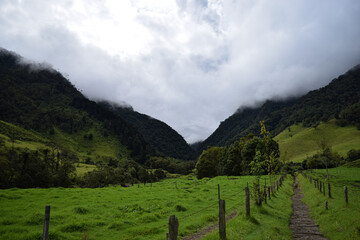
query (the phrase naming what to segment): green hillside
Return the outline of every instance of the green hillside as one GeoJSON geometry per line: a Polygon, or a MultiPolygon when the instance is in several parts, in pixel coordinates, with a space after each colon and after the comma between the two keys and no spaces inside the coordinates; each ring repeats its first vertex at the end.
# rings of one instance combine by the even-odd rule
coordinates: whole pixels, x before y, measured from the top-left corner
{"type": "Polygon", "coordinates": [[[341,156],[345,156],[350,149],[356,149],[360,148],[360,132],[355,126],[347,126],[341,127],[335,124],[335,119],[326,123],[322,123],[315,127],[307,128],[300,124],[293,125],[283,131],[274,138],[279,143],[281,155],[282,157],[294,162],[300,162],[307,158],[305,156],[310,156],[320,151],[319,142],[324,138],[332,148],[333,151],[338,152],[341,156]]]}
{"type": "Polygon", "coordinates": [[[100,161],[106,160],[108,158],[116,158],[120,159],[125,158],[130,159],[130,154],[129,150],[122,146],[118,139],[112,135],[104,137],[99,130],[101,126],[93,126],[93,127],[83,131],[79,131],[75,134],[69,134],[60,130],[60,129],[55,128],[53,134],[41,134],[32,130],[27,130],[19,126],[9,123],[0,120],[0,139],[4,140],[5,146],[10,147],[14,146],[15,148],[35,150],[49,148],[54,148],[60,150],[67,150],[75,153],[79,159],[80,162],[90,162],[94,163],[100,161]],[[90,133],[92,137],[89,140],[90,133]]]}
{"type": "Polygon", "coordinates": [[[92,154],[122,157],[122,155],[127,155],[126,148],[130,151],[131,158],[140,163],[144,163],[147,159],[147,155],[151,155],[154,151],[134,126],[109,110],[86,98],[65,78],[57,71],[41,67],[34,69],[34,65],[21,63],[21,57],[3,49],[0,53],[0,120],[19,126],[37,133],[74,152],[79,152],[79,158],[85,158],[84,154],[92,154]],[[94,149],[99,147],[99,151],[94,149]]]}
{"type": "Polygon", "coordinates": [[[182,136],[169,126],[165,123],[159,120],[153,118],[147,115],[134,111],[131,107],[127,107],[121,106],[117,104],[104,101],[101,101],[97,103],[106,108],[111,110],[122,118],[130,123],[137,128],[147,142],[155,149],[159,152],[167,156],[178,159],[187,160],[195,159],[195,153],[193,149],[189,146],[182,136]]]}
{"type": "Polygon", "coordinates": [[[335,118],[343,123],[343,125],[350,124],[360,127],[360,64],[339,77],[333,80],[326,86],[316,90],[308,92],[307,94],[299,98],[283,100],[268,100],[260,106],[256,107],[244,107],[240,108],[231,116],[221,123],[217,129],[208,138],[198,145],[196,151],[198,155],[209,146],[227,146],[243,136],[253,133],[259,133],[259,121],[264,121],[267,129],[275,136],[293,124],[301,124],[307,127],[315,127],[321,122],[325,122],[335,118]]]}

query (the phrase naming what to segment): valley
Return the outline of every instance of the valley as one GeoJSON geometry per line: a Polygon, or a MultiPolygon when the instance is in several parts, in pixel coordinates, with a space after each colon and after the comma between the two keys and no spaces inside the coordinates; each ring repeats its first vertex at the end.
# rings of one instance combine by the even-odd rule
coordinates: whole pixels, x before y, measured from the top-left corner
{"type": "Polygon", "coordinates": [[[219,231],[216,226],[219,220],[219,198],[226,201],[226,214],[230,220],[226,223],[227,239],[293,239],[289,223],[293,211],[291,198],[294,193],[294,177],[298,179],[305,203],[309,206],[310,216],[319,227],[319,231],[328,239],[360,239],[360,223],[355,213],[359,212],[360,152],[360,66],[355,67],[332,81],[327,86],[310,92],[303,96],[280,100],[268,100],[256,107],[241,107],[221,124],[207,139],[190,146],[179,133],[163,122],[124,106],[102,100],[92,101],[74,87],[62,74],[52,69],[33,69],[31,64],[20,63],[23,57],[3,49],[0,55],[0,239],[41,239],[44,220],[44,209],[48,204],[51,208],[49,239],[164,239],[168,230],[169,217],[175,214],[179,221],[179,239],[196,239],[198,231],[205,231],[201,239],[219,239],[219,231]],[[312,186],[309,175],[332,185],[333,196],[329,197],[312,186]],[[245,216],[246,191],[248,187],[251,216],[245,216]],[[343,192],[344,185],[349,189],[350,203],[344,205],[343,192]],[[270,196],[266,191],[271,183],[272,191],[270,196]],[[329,209],[324,209],[324,201],[328,201],[329,209]],[[327,170],[331,178],[324,177],[327,170]],[[282,185],[277,184],[283,176],[282,185]]]}

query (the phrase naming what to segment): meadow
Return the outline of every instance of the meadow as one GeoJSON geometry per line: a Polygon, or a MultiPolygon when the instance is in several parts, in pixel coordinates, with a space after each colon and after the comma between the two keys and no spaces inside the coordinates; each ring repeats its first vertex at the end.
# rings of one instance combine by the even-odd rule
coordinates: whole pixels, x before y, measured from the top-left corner
{"type": "Polygon", "coordinates": [[[325,195],[314,187],[314,182],[310,183],[310,180],[299,174],[299,178],[304,197],[303,201],[309,206],[311,212],[310,214],[319,226],[320,231],[329,239],[360,239],[360,168],[350,168],[341,167],[337,168],[329,169],[329,181],[326,180],[326,170],[324,169],[306,171],[306,173],[314,178],[319,178],[319,180],[326,183],[325,195]],[[347,205],[344,198],[344,187],[347,186],[349,201],[347,205]],[[331,186],[331,198],[328,197],[328,193],[327,182],[330,182],[331,186]],[[325,201],[328,201],[328,210],[325,209],[325,201]]]}
{"type": "MultiPolygon", "coordinates": [[[[286,224],[291,214],[291,177],[288,177],[283,186],[264,207],[255,207],[252,202],[252,213],[251,218],[245,219],[244,212],[245,194],[244,189],[248,182],[250,187],[254,178],[250,176],[238,177],[218,177],[211,179],[206,178],[199,180],[189,176],[184,176],[179,178],[169,179],[151,184],[143,184],[126,187],[114,186],[93,189],[81,188],[20,189],[16,188],[4,190],[0,190],[0,239],[41,239],[45,205],[51,205],[50,222],[50,239],[164,239],[168,230],[168,220],[170,215],[175,215],[180,220],[179,233],[180,239],[194,232],[199,228],[217,223],[218,213],[218,183],[221,188],[221,198],[225,200],[227,215],[235,211],[239,215],[229,222],[229,239],[238,239],[237,235],[233,235],[241,225],[241,235],[257,239],[266,233],[275,236],[289,236],[289,231],[286,224]],[[271,225],[263,224],[271,222],[271,225]]],[[[261,180],[262,185],[267,177],[263,176],[261,180]]],[[[217,239],[210,234],[209,239],[217,239]]]]}
{"type": "Polygon", "coordinates": [[[341,127],[335,124],[335,119],[326,123],[322,123],[315,128],[304,128],[301,124],[293,125],[276,136],[274,140],[278,142],[280,148],[281,156],[289,161],[297,162],[301,162],[306,159],[306,157],[316,154],[320,149],[319,144],[323,138],[325,139],[333,151],[338,153],[342,156],[345,157],[348,151],[352,149],[358,149],[360,145],[360,132],[353,126],[349,126],[341,127]]]}

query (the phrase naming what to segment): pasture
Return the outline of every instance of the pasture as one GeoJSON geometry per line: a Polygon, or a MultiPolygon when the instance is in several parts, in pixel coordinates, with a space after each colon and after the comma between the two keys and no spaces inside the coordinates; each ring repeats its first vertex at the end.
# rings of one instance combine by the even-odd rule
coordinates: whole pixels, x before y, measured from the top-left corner
{"type": "Polygon", "coordinates": [[[358,149],[360,145],[360,132],[353,126],[349,126],[341,127],[335,124],[334,120],[327,123],[322,123],[315,128],[305,128],[300,124],[291,126],[283,131],[273,139],[278,142],[280,148],[281,156],[289,161],[297,162],[301,162],[306,159],[306,157],[317,153],[320,149],[319,144],[323,138],[328,142],[333,151],[339,153],[342,157],[346,156],[347,152],[352,149],[358,149]]]}
{"type": "Polygon", "coordinates": [[[304,194],[304,202],[309,206],[311,213],[311,217],[319,224],[320,230],[328,239],[360,239],[360,168],[350,168],[340,167],[338,168],[329,169],[329,181],[326,180],[326,170],[322,169],[310,171],[311,170],[306,171],[307,175],[325,182],[325,194],[314,187],[314,182],[310,183],[310,180],[299,174],[299,178],[302,190],[304,194]],[[345,202],[344,195],[344,187],[346,186],[348,190],[348,203],[345,202]],[[328,195],[328,189],[327,185],[328,181],[331,185],[331,199],[328,195]],[[328,201],[328,210],[325,209],[324,201],[328,201]]]}
{"type": "MultiPolygon", "coordinates": [[[[243,234],[262,234],[266,228],[259,232],[255,231],[261,222],[264,216],[270,219],[274,224],[280,225],[290,217],[291,206],[289,202],[291,191],[291,180],[289,176],[283,188],[287,191],[278,190],[268,207],[263,209],[252,207],[252,217],[246,221],[244,217],[244,210],[245,196],[244,189],[248,182],[251,187],[253,176],[235,177],[220,177],[198,180],[192,177],[185,176],[180,178],[170,179],[144,186],[143,184],[126,187],[115,186],[94,189],[68,188],[33,189],[20,189],[16,188],[4,190],[0,190],[0,239],[41,239],[42,233],[45,205],[51,205],[49,239],[164,239],[168,228],[168,220],[170,215],[176,215],[180,222],[179,237],[187,236],[199,228],[216,223],[218,216],[218,183],[221,188],[221,198],[225,200],[227,214],[237,211],[238,215],[233,221],[244,222],[243,234]],[[285,205],[279,204],[276,211],[283,211],[286,207],[281,222],[276,222],[280,217],[275,215],[274,208],[271,204],[286,197],[288,199],[285,205]],[[251,228],[245,228],[250,224],[251,228]]],[[[263,176],[260,181],[262,185],[267,177],[263,176]]],[[[228,231],[232,231],[230,226],[228,231]]]]}

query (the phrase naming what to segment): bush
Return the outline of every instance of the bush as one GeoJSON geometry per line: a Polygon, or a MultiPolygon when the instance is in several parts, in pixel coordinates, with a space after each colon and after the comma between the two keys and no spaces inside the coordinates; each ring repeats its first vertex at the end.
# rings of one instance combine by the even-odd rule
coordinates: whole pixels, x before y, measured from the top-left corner
{"type": "Polygon", "coordinates": [[[346,161],[354,161],[358,159],[360,159],[360,149],[358,150],[352,149],[350,150],[349,150],[347,154],[346,161]]]}

